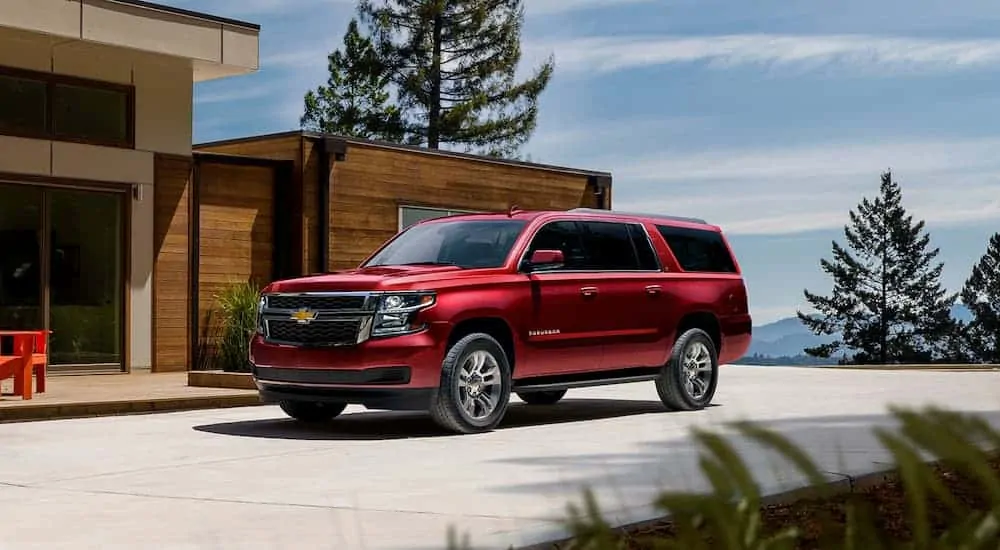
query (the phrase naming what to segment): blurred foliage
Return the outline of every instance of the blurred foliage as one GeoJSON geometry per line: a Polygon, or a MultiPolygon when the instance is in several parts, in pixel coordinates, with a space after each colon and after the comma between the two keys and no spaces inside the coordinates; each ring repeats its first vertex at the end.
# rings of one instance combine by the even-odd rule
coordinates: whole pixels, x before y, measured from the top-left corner
{"type": "MultiPolygon", "coordinates": [[[[910,537],[901,542],[880,520],[880,513],[861,499],[846,499],[842,534],[834,539],[827,537],[818,548],[854,550],[980,550],[1000,548],[1000,476],[990,463],[1000,446],[1000,433],[981,418],[931,407],[920,411],[894,407],[891,412],[900,425],[895,430],[876,428],[873,433],[891,456],[905,495],[910,537]],[[943,483],[934,463],[942,465],[971,481],[985,498],[979,507],[962,505],[943,483]]],[[[654,500],[657,508],[670,518],[671,535],[624,534],[607,523],[593,494],[586,490],[582,505],[570,504],[566,526],[573,539],[552,547],[561,550],[624,550],[638,547],[667,550],[791,550],[799,547],[804,532],[798,526],[766,530],[762,511],[763,495],[747,464],[728,438],[697,428],[692,433],[700,449],[699,466],[712,488],[707,492],[664,492],[654,500]]],[[[807,479],[817,498],[834,497],[833,490],[815,462],[803,451],[782,435],[751,422],[740,422],[729,425],[741,436],[757,443],[785,460],[807,479]]],[[[468,538],[462,540],[451,530],[448,541],[450,550],[471,549],[468,538]]]]}

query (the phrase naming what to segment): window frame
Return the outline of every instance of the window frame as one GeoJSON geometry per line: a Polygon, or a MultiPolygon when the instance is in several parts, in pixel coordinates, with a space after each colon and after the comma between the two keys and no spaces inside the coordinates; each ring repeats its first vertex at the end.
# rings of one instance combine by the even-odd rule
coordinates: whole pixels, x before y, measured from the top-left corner
{"type": "MultiPolygon", "coordinates": [[[[645,224],[637,221],[630,221],[595,219],[560,218],[547,221],[540,225],[531,235],[516,265],[518,271],[531,275],[577,273],[662,273],[664,269],[662,260],[653,243],[652,238],[645,224]],[[637,226],[645,237],[654,254],[657,264],[657,269],[634,269],[630,270],[614,269],[549,269],[534,271],[522,271],[533,243],[538,234],[551,224],[564,222],[574,223],[578,228],[585,253],[589,255],[583,234],[589,231],[583,224],[590,222],[619,224],[627,227],[631,225],[637,226]]],[[[637,261],[641,267],[641,262],[631,232],[627,230],[630,244],[637,261]]]]}
{"type": "Polygon", "coordinates": [[[0,77],[18,78],[38,81],[44,83],[46,92],[45,97],[46,115],[45,128],[40,132],[21,131],[17,132],[4,131],[3,135],[14,137],[130,149],[135,149],[135,104],[135,86],[66,75],[23,69],[0,65],[0,77]],[[126,137],[122,140],[104,140],[60,134],[54,131],[54,120],[53,116],[55,95],[54,90],[59,85],[81,87],[124,94],[126,99],[126,137]]]}
{"type": "MultiPolygon", "coordinates": [[[[397,204],[397,232],[401,232],[404,228],[402,224],[403,222],[403,211],[406,209],[414,209],[435,211],[444,213],[444,215],[439,217],[445,217],[453,215],[470,214],[480,214],[485,212],[479,211],[459,209],[435,206],[426,206],[418,204],[405,203],[397,204]]],[[[437,218],[427,218],[430,219],[439,219],[437,218]]]]}

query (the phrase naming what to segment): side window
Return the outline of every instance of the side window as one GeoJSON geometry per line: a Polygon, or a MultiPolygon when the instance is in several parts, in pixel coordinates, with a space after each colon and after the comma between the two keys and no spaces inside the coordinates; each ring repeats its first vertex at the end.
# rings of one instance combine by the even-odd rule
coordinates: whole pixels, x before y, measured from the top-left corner
{"type": "Polygon", "coordinates": [[[685,271],[694,272],[736,273],[735,264],[719,233],[712,231],[664,226],[657,226],[657,230],[665,240],[677,259],[680,265],[685,271]]]}
{"type": "Polygon", "coordinates": [[[579,222],[585,230],[583,236],[587,257],[585,269],[606,271],[629,270],[639,270],[640,266],[627,224],[612,222],[579,222]]]}
{"type": "Polygon", "coordinates": [[[639,264],[639,268],[643,270],[657,271],[661,269],[659,259],[651,244],[644,228],[638,224],[629,224],[628,227],[632,242],[638,257],[639,264]]]}
{"type": "Polygon", "coordinates": [[[573,221],[559,221],[545,224],[534,236],[525,257],[529,257],[536,250],[561,250],[565,257],[565,263],[562,269],[567,270],[583,269],[585,258],[583,244],[581,240],[581,231],[577,223],[573,221]]]}

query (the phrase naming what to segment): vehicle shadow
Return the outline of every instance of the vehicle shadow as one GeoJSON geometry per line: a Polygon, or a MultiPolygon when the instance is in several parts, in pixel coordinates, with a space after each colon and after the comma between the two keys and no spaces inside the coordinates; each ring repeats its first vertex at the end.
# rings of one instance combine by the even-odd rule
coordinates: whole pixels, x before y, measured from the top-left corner
{"type": "MultiPolygon", "coordinates": [[[[381,440],[441,437],[455,435],[438,427],[425,412],[386,412],[380,411],[347,414],[328,423],[313,425],[302,424],[283,416],[279,418],[218,423],[195,426],[194,431],[231,436],[276,439],[319,440],[381,440]]],[[[668,412],[659,401],[644,400],[588,399],[565,399],[554,405],[548,406],[529,406],[522,403],[512,403],[498,430],[585,421],[668,412]]]]}

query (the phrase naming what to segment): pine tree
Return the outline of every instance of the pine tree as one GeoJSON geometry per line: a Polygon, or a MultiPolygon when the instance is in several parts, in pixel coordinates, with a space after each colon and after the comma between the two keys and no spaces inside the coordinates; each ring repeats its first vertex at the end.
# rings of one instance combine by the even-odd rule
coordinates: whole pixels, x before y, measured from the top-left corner
{"type": "Polygon", "coordinates": [[[1000,364],[1000,233],[992,235],[985,253],[974,267],[961,292],[962,303],[972,311],[973,318],[966,327],[965,334],[973,360],[987,363],[1000,364]]]}
{"type": "Polygon", "coordinates": [[[405,135],[402,114],[399,108],[390,102],[389,75],[370,38],[362,36],[357,19],[352,19],[344,36],[343,51],[337,50],[328,56],[329,79],[326,86],[320,86],[314,91],[307,92],[304,99],[305,108],[300,123],[303,129],[332,134],[362,138],[399,142],[403,140],[405,135]]]}
{"type": "Polygon", "coordinates": [[[362,19],[372,26],[380,55],[391,68],[391,76],[400,106],[405,112],[407,132],[413,140],[435,150],[447,144],[466,151],[505,157],[515,156],[534,131],[537,121],[539,97],[549,83],[555,66],[549,58],[528,79],[518,82],[514,75],[522,56],[520,40],[523,17],[522,0],[360,0],[359,9],[362,19]]]}
{"type": "Polygon", "coordinates": [[[829,296],[823,296],[804,290],[805,299],[818,311],[818,315],[798,312],[799,319],[816,334],[839,335],[839,339],[829,344],[804,350],[812,356],[827,357],[839,350],[852,352],[854,363],[928,362],[949,356],[949,338],[955,329],[950,310],[957,295],[949,295],[939,282],[943,264],[935,261],[940,249],[930,247],[930,236],[924,232],[925,221],[915,222],[903,207],[901,188],[888,171],[881,175],[880,195],[872,201],[865,197],[850,215],[850,224],[844,228],[848,249],[833,241],[833,260],[821,259],[821,268],[833,278],[833,293],[829,296]]]}

